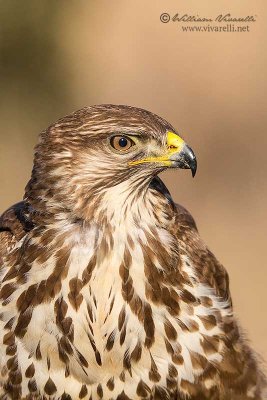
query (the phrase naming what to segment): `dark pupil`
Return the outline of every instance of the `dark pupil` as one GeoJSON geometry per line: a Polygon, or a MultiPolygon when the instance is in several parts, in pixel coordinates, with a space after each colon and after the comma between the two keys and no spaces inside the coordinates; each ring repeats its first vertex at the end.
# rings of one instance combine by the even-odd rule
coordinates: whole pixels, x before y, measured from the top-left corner
{"type": "Polygon", "coordinates": [[[122,147],[126,147],[128,143],[128,140],[127,139],[123,137],[124,138],[120,138],[119,141],[119,146],[122,147]]]}

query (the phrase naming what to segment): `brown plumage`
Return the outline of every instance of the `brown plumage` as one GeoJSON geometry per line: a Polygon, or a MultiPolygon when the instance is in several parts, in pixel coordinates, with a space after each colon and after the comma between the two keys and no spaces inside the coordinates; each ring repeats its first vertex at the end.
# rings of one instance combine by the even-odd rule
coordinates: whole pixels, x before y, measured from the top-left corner
{"type": "Polygon", "coordinates": [[[173,127],[163,119],[147,111],[127,106],[102,105],[85,108],[61,119],[41,134],[36,150],[32,176],[26,188],[24,200],[5,212],[0,220],[0,399],[59,399],[63,400],[80,399],[151,399],[227,400],[264,399],[265,379],[255,355],[247,344],[233,315],[227,272],[201,240],[192,216],[181,206],[174,203],[167,189],[157,175],[167,167],[190,168],[194,176],[196,169],[196,160],[193,152],[177,134],[173,127]]]}

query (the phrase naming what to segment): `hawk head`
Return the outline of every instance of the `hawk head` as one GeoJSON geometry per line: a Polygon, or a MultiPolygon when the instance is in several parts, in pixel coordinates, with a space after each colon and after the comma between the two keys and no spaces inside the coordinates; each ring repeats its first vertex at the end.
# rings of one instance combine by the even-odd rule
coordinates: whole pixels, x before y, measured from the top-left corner
{"type": "Polygon", "coordinates": [[[197,165],[194,153],[168,122],[153,113],[137,108],[123,105],[98,105],[84,108],[61,119],[42,133],[36,149],[32,177],[26,189],[26,199],[38,210],[45,210],[50,213],[62,211],[73,213],[80,218],[85,218],[89,210],[115,197],[119,203],[146,189],[152,178],[160,172],[167,168],[190,168],[194,177],[197,165]]]}

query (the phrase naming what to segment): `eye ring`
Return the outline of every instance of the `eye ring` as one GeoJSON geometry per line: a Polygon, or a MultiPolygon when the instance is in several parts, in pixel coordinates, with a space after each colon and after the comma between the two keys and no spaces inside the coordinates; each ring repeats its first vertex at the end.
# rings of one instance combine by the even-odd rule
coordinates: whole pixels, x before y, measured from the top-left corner
{"type": "Polygon", "coordinates": [[[116,150],[122,152],[124,152],[128,150],[133,146],[135,145],[135,143],[132,139],[127,136],[123,135],[119,135],[111,137],[110,142],[111,146],[116,150]]]}

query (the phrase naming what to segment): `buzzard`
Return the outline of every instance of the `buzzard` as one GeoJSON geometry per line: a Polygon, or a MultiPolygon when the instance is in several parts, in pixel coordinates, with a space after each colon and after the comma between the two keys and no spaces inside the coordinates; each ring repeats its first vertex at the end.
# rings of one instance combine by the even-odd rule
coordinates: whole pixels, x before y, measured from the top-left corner
{"type": "Polygon", "coordinates": [[[174,203],[169,192],[157,175],[167,168],[190,168],[194,177],[197,166],[195,155],[171,125],[163,119],[147,111],[129,106],[113,105],[101,105],[84,108],[61,119],[41,133],[36,149],[32,176],[26,187],[24,200],[8,209],[2,216],[0,222],[0,399],[87,400],[183,399],[194,400],[214,399],[264,399],[265,379],[254,354],[247,344],[233,315],[227,272],[202,241],[192,216],[181,206],[174,203]]]}

